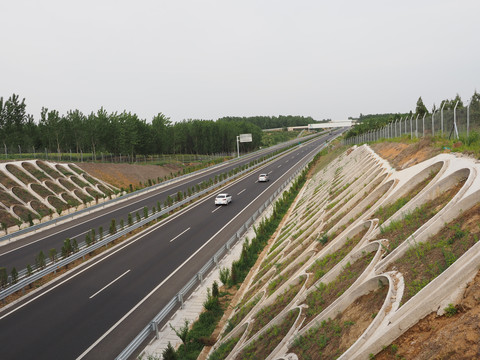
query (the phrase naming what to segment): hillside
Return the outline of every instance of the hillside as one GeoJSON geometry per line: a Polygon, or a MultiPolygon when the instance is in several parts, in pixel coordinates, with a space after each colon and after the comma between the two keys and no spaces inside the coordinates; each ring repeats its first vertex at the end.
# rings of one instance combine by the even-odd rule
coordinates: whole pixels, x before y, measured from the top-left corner
{"type": "Polygon", "coordinates": [[[305,186],[284,226],[272,241],[250,277],[244,294],[234,306],[234,311],[226,323],[216,344],[211,359],[257,359],[261,358],[282,359],[378,358],[385,359],[478,358],[479,333],[476,328],[480,309],[480,285],[477,272],[480,265],[480,252],[478,248],[480,210],[479,179],[475,176],[479,170],[475,160],[459,154],[448,154],[449,150],[432,147],[427,139],[411,144],[385,143],[349,149],[327,164],[327,158],[305,186]]]}

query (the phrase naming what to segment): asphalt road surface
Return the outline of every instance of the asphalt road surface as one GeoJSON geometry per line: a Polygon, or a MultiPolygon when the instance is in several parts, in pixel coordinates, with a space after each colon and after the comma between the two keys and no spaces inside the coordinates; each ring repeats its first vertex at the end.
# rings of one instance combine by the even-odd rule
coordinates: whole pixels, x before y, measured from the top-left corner
{"type": "Polygon", "coordinates": [[[87,263],[79,267],[32,295],[27,296],[16,304],[0,311],[0,359],[108,359],[116,357],[139,332],[179,291],[258,208],[295,170],[333,134],[301,146],[290,153],[227,186],[224,190],[233,195],[233,202],[227,206],[215,206],[212,195],[196,203],[87,263]],[[258,173],[270,173],[270,183],[257,183],[258,173]]]}
{"type": "MultiPolygon", "coordinates": [[[[108,231],[112,219],[116,219],[116,224],[120,224],[122,218],[127,225],[128,221],[128,214],[131,213],[134,218],[137,211],[143,218],[143,210],[145,206],[151,211],[152,207],[156,207],[158,202],[163,205],[167,197],[176,195],[179,191],[184,192],[205,180],[209,180],[219,174],[224,173],[244,164],[273,152],[287,145],[282,143],[281,146],[273,147],[244,157],[237,161],[205,170],[191,176],[157,188],[157,189],[104,208],[51,228],[31,234],[23,238],[0,247],[0,267],[5,267],[9,273],[14,266],[18,271],[26,268],[27,264],[34,265],[36,256],[42,251],[48,257],[50,249],[55,248],[59,254],[65,238],[76,239],[78,243],[85,241],[85,234],[93,229],[98,233],[101,226],[104,231],[108,231]]],[[[296,139],[293,143],[300,141],[296,139]]]]}

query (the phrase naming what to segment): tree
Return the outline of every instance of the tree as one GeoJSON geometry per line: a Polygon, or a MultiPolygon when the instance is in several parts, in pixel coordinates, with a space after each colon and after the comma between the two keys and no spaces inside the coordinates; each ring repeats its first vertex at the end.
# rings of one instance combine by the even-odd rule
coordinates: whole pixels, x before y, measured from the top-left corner
{"type": "Polygon", "coordinates": [[[40,251],[40,252],[36,258],[36,267],[39,269],[43,269],[45,267],[46,263],[46,259],[44,254],[43,251],[40,251]]]}
{"type": "Polygon", "coordinates": [[[416,109],[415,113],[420,116],[423,116],[424,114],[428,114],[428,111],[426,107],[423,102],[422,98],[420,96],[416,104],[416,109]]]}
{"type": "Polygon", "coordinates": [[[6,286],[8,281],[8,277],[6,268],[4,267],[0,267],[0,288],[6,286]]]}
{"type": "Polygon", "coordinates": [[[110,233],[110,235],[112,235],[116,233],[116,221],[117,220],[113,219],[112,218],[109,231],[110,233]]]}
{"type": "Polygon", "coordinates": [[[57,250],[55,248],[51,248],[49,251],[49,257],[52,263],[52,265],[55,261],[57,254],[57,250]]]}
{"type": "Polygon", "coordinates": [[[14,266],[11,271],[11,281],[14,285],[15,284],[18,282],[18,272],[14,266]]]}
{"type": "Polygon", "coordinates": [[[185,347],[186,349],[187,345],[187,340],[189,332],[189,321],[185,319],[184,321],[184,325],[180,328],[178,330],[174,328],[171,324],[169,324],[171,328],[175,333],[181,340],[185,347]]]}
{"type": "Polygon", "coordinates": [[[473,113],[480,113],[480,94],[475,90],[474,94],[472,96],[469,104],[470,110],[473,113]]]}
{"type": "Polygon", "coordinates": [[[177,360],[178,358],[174,348],[173,347],[169,341],[167,347],[167,348],[164,349],[162,353],[163,360],[177,360]]]}

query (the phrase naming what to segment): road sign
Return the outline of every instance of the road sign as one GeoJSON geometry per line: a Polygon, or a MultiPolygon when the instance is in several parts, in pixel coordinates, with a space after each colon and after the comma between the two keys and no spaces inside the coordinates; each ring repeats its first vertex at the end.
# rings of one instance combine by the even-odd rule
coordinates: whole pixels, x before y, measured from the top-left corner
{"type": "Polygon", "coordinates": [[[240,134],[240,141],[241,143],[246,142],[252,142],[252,134],[240,134]]]}

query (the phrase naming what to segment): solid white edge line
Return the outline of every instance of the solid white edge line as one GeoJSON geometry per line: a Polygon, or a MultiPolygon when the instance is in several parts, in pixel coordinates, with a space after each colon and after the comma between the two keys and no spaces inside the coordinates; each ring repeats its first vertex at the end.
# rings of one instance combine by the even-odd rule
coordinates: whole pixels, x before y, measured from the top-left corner
{"type": "MultiPolygon", "coordinates": [[[[155,292],[183,267],[189,261],[218,235],[222,231],[242,213],[265,192],[275,183],[280,180],[280,178],[276,180],[247,205],[233,218],[218,231],[198,249],[176,269],[156,287],[149,293],[127,313],[118,321],[94,343],[80,355],[77,359],[78,360],[82,359],[85,356],[107,336],[122,322],[129,316],[151,296],[155,292]]],[[[316,148],[309,152],[309,153],[313,152],[316,148]]]]}
{"type": "Polygon", "coordinates": [[[113,280],[108,284],[91,296],[88,298],[91,299],[104,290],[117,281],[132,270],[129,269],[124,273],[115,279],[113,280]]]}
{"type": "MultiPolygon", "coordinates": [[[[97,265],[120,251],[140,240],[147,235],[157,230],[187,212],[208,200],[208,196],[203,199],[201,199],[195,203],[190,207],[186,208],[185,211],[181,211],[169,218],[164,222],[158,224],[158,226],[154,226],[149,229],[146,229],[144,233],[140,233],[135,240],[135,236],[127,243],[108,254],[104,257],[94,261],[88,266],[48,289],[8,312],[1,316],[0,315],[0,320],[10,315],[36,300],[37,299],[76,277],[96,265],[97,265]]],[[[200,248],[189,258],[182,264],[167,278],[153,290],[123,317],[115,324],[100,338],[76,359],[80,359],[83,357],[104,338],[111,332],[127,317],[134,311],[153,293],[157,290],[187,262],[194,256],[216,236],[221,231],[240,214],[245,210],[246,207],[236,215],[234,218],[215,234],[200,248]]],[[[223,189],[229,188],[250,175],[247,174],[247,176],[243,176],[236,180],[232,183],[222,188],[223,189]]],[[[268,186],[264,191],[257,196],[252,202],[253,202],[269,188],[268,186]]],[[[265,165],[260,168],[266,167],[268,165],[265,165]]],[[[272,185],[279,180],[278,178],[272,185]]],[[[34,242],[42,240],[40,239],[34,242]]]]}
{"type": "Polygon", "coordinates": [[[188,228],[178,235],[169,241],[172,242],[185,233],[190,230],[190,227],[188,228]]]}

